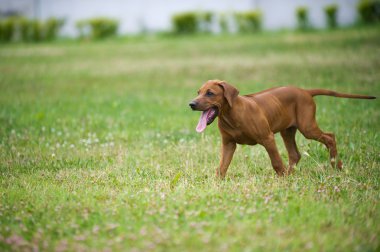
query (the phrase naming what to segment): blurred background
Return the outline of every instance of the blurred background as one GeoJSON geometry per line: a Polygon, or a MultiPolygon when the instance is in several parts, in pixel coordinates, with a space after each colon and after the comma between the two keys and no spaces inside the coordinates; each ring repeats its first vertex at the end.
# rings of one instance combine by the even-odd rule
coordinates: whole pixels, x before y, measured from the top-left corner
{"type": "MultiPolygon", "coordinates": [[[[56,18],[63,21],[60,33],[65,36],[78,36],[81,32],[79,28],[81,21],[97,17],[106,17],[117,22],[117,33],[122,34],[150,33],[154,32],[171,31],[176,28],[172,18],[179,13],[188,12],[195,13],[198,19],[202,13],[206,15],[207,29],[212,32],[217,33],[225,31],[232,32],[239,31],[239,21],[234,20],[238,13],[245,13],[249,10],[258,17],[250,17],[260,23],[260,28],[272,30],[296,28],[299,23],[299,15],[302,15],[302,9],[306,10],[307,22],[315,28],[322,28],[327,26],[326,15],[334,16],[335,22],[343,26],[351,25],[358,21],[360,13],[358,15],[359,0],[321,0],[317,1],[305,0],[242,0],[238,1],[230,0],[210,0],[206,1],[200,0],[183,1],[167,0],[144,0],[140,1],[126,0],[111,0],[106,3],[102,0],[1,0],[0,5],[0,13],[2,17],[19,16],[35,20],[46,20],[50,18],[56,18]]],[[[373,1],[360,1],[365,5],[373,1]]],[[[377,2],[377,13],[379,13],[379,6],[377,2]]]]}

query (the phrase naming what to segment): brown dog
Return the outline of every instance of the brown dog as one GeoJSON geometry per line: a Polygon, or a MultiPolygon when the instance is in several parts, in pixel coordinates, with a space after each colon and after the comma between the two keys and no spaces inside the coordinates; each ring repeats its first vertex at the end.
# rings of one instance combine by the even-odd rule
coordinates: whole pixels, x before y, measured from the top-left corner
{"type": "Polygon", "coordinates": [[[312,96],[323,95],[348,98],[375,99],[376,97],[370,96],[346,94],[320,89],[306,90],[294,87],[278,87],[262,91],[258,93],[241,96],[236,88],[223,81],[215,80],[209,80],[199,89],[198,96],[188,105],[194,110],[203,111],[196,129],[200,133],[218,117],[218,125],[222,138],[222,145],[220,165],[217,171],[217,176],[224,178],[236,148],[236,144],[244,144],[251,145],[260,144],[264,146],[268,153],[273,167],[276,172],[280,176],[291,173],[301,157],[295,141],[295,136],[297,129],[307,138],[316,140],[324,144],[330,152],[331,166],[342,169],[342,162],[336,159],[337,153],[335,137],[333,133],[326,133],[320,130],[315,119],[316,106],[312,96]],[[279,153],[274,138],[274,133],[280,132],[289,155],[289,168],[286,170],[279,153]]]}

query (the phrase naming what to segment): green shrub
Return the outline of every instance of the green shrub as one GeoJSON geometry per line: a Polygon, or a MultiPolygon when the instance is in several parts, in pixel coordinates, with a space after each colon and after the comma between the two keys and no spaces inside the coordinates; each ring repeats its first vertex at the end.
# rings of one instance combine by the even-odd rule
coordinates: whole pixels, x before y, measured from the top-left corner
{"type": "Polygon", "coordinates": [[[359,14],[361,21],[365,23],[372,23],[379,22],[380,20],[380,0],[362,0],[358,3],[357,8],[357,10],[359,14]]]}
{"type": "Polygon", "coordinates": [[[0,26],[1,26],[0,30],[1,34],[0,33],[1,41],[9,42],[11,41],[15,38],[16,30],[16,19],[13,17],[1,21],[0,26]]]}
{"type": "Polygon", "coordinates": [[[324,8],[326,20],[327,26],[330,28],[336,28],[338,24],[337,23],[337,18],[338,6],[334,4],[330,5],[329,5],[324,8]]]}
{"type": "Polygon", "coordinates": [[[93,18],[95,19],[90,19],[89,22],[91,29],[91,37],[95,39],[99,39],[108,37],[116,35],[118,27],[118,23],[116,20],[105,18],[93,18]]]}
{"type": "Polygon", "coordinates": [[[296,8],[296,14],[298,26],[299,29],[304,30],[308,29],[310,28],[309,19],[308,8],[303,6],[296,8]]]}
{"type": "Polygon", "coordinates": [[[64,20],[55,18],[50,18],[46,21],[45,26],[45,38],[48,40],[52,40],[56,39],[59,32],[64,23],[64,20]]]}
{"type": "Polygon", "coordinates": [[[186,13],[181,13],[177,14],[172,17],[172,23],[174,27],[174,32],[180,34],[189,34],[197,32],[198,30],[197,14],[194,12],[184,12],[186,13]]]}
{"type": "Polygon", "coordinates": [[[4,36],[4,21],[0,20],[0,42],[5,41],[4,36]]]}
{"type": "Polygon", "coordinates": [[[237,23],[238,29],[241,32],[256,32],[260,30],[261,28],[262,13],[258,10],[254,11],[242,12],[235,13],[235,18],[237,23]]]}
{"type": "Polygon", "coordinates": [[[51,40],[56,38],[58,34],[59,30],[63,24],[63,20],[51,18],[43,22],[39,20],[33,20],[22,17],[10,17],[0,22],[0,41],[32,41],[51,40]]]}
{"type": "Polygon", "coordinates": [[[35,42],[41,41],[44,37],[42,36],[44,35],[43,30],[43,23],[41,21],[37,20],[33,20],[31,21],[30,32],[30,39],[35,42]]]}
{"type": "Polygon", "coordinates": [[[18,20],[18,21],[19,39],[23,41],[30,41],[31,39],[31,30],[32,22],[26,18],[20,17],[18,20]]]}
{"type": "Polygon", "coordinates": [[[250,30],[253,31],[257,31],[261,29],[262,15],[261,11],[251,11],[246,13],[245,12],[246,19],[250,30]]]}
{"type": "Polygon", "coordinates": [[[98,18],[94,18],[85,20],[81,20],[76,23],[76,25],[79,31],[80,37],[90,37],[94,39],[101,39],[116,35],[117,34],[118,26],[118,21],[112,19],[100,17],[98,18]]]}

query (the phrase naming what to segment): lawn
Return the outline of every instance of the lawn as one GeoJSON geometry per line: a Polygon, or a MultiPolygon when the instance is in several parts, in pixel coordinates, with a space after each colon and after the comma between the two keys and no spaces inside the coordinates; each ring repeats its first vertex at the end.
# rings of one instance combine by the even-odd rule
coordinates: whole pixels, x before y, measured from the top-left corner
{"type": "MultiPolygon", "coordinates": [[[[378,251],[380,247],[380,100],[361,100],[316,96],[318,122],[323,131],[336,133],[338,151],[344,164],[344,171],[333,170],[329,165],[328,153],[321,143],[308,140],[298,133],[297,142],[303,156],[293,176],[278,178],[272,168],[267,154],[262,146],[239,146],[225,179],[221,182],[214,177],[219,160],[220,136],[215,122],[199,135],[195,130],[200,113],[191,111],[188,106],[201,84],[210,79],[222,79],[236,86],[243,95],[276,86],[291,85],[307,88],[326,88],[348,93],[380,95],[380,31],[378,26],[303,33],[281,32],[252,35],[220,36],[203,35],[178,37],[162,36],[122,38],[96,42],[59,41],[53,43],[0,45],[0,250],[81,251],[325,251],[378,251]]],[[[278,146],[285,163],[287,158],[285,147],[280,137],[276,136],[278,146]]]]}

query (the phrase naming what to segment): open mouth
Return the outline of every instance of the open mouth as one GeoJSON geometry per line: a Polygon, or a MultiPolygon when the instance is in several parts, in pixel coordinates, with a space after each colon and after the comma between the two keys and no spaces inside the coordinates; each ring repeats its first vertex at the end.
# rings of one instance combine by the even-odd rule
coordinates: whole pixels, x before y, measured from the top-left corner
{"type": "Polygon", "coordinates": [[[198,124],[196,128],[196,131],[199,132],[199,133],[204,131],[206,127],[214,121],[218,114],[218,108],[216,107],[212,107],[207,110],[203,111],[199,120],[198,124]]]}

